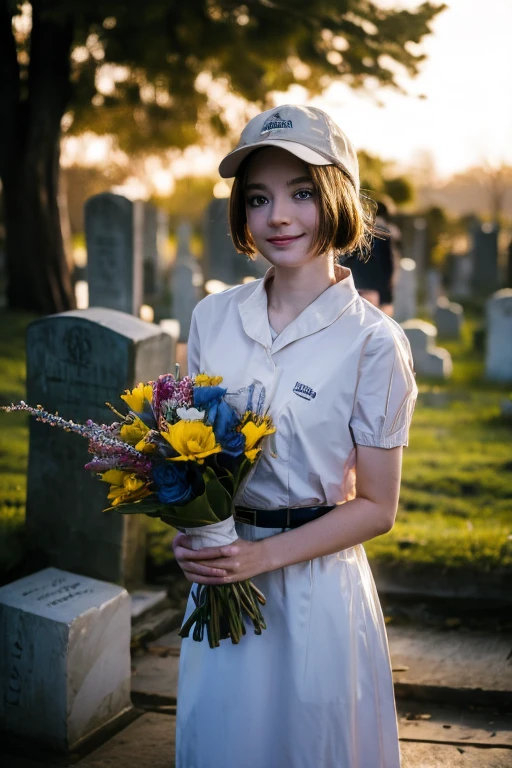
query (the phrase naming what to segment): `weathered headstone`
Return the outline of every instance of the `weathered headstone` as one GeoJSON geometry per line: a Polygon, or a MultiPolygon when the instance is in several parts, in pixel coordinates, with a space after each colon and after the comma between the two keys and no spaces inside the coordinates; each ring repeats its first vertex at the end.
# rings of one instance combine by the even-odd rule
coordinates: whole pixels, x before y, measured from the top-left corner
{"type": "Polygon", "coordinates": [[[432,268],[427,270],[426,277],[426,284],[427,288],[426,293],[426,307],[429,314],[432,318],[436,310],[437,301],[440,297],[442,293],[442,283],[440,271],[432,268]]]}
{"type": "Polygon", "coordinates": [[[463,299],[471,296],[472,260],[471,255],[461,255],[459,256],[454,256],[451,263],[450,296],[456,299],[463,299]]]}
{"type": "Polygon", "coordinates": [[[418,319],[412,319],[401,324],[410,343],[416,373],[433,378],[450,378],[453,369],[451,356],[447,350],[435,346],[437,331],[434,325],[418,319]]]}
{"type": "Polygon", "coordinates": [[[85,205],[85,229],[87,248],[87,272],[89,287],[89,306],[109,308],[138,316],[143,296],[143,246],[144,202],[133,202],[121,196],[110,193],[103,193],[88,199],[85,205]]]}
{"type": "Polygon", "coordinates": [[[398,277],[394,295],[394,317],[396,321],[400,323],[415,317],[417,309],[417,289],[416,266],[415,262],[409,258],[401,258],[398,277]]]}
{"type": "Polygon", "coordinates": [[[429,261],[429,240],[428,221],[423,217],[415,217],[413,223],[414,230],[412,246],[412,257],[416,265],[416,273],[418,281],[422,281],[429,261]]]}
{"type": "Polygon", "coordinates": [[[150,202],[145,202],[143,212],[143,296],[145,302],[150,302],[157,292],[159,261],[157,241],[157,210],[150,202]]]}
{"type": "Polygon", "coordinates": [[[130,691],[131,674],[130,651],[130,597],[122,587],[54,568],[48,568],[0,588],[0,722],[3,729],[63,752],[71,750],[83,739],[131,708],[130,691]]]}
{"type": "MultiPolygon", "coordinates": [[[[171,338],[158,327],[126,314],[98,308],[88,308],[45,317],[32,323],[27,331],[27,401],[32,405],[41,404],[48,410],[82,423],[89,419],[101,423],[111,423],[116,419],[104,402],[109,402],[125,413],[125,405],[119,398],[124,391],[174,368],[171,338]]],[[[48,564],[130,587],[139,585],[143,581],[145,552],[145,518],[141,515],[124,515],[101,512],[108,505],[106,495],[109,488],[82,467],[90,460],[85,439],[31,420],[28,475],[26,532],[29,546],[46,554],[48,564]]]]}
{"type": "Polygon", "coordinates": [[[505,288],[493,294],[486,303],[487,329],[486,364],[485,369],[487,379],[500,382],[512,382],[512,288],[505,288]]]}
{"type": "Polygon", "coordinates": [[[238,284],[246,277],[262,277],[270,265],[259,253],[254,260],[236,251],[231,238],[228,215],[229,207],[229,200],[225,198],[219,198],[211,201],[206,210],[204,220],[204,248],[203,261],[205,280],[216,279],[230,285],[238,284]]]}
{"type": "Polygon", "coordinates": [[[450,339],[460,339],[462,324],[464,317],[463,309],[461,305],[450,301],[445,297],[440,297],[437,301],[434,320],[438,332],[439,338],[450,339]]]}
{"type": "Polygon", "coordinates": [[[178,242],[176,260],[172,273],[171,283],[172,289],[172,314],[180,323],[180,342],[187,342],[193,310],[200,298],[200,292],[203,282],[202,271],[197,261],[190,253],[191,226],[186,221],[178,226],[178,242]]]}
{"type": "Polygon", "coordinates": [[[472,293],[479,296],[486,296],[497,289],[499,285],[498,260],[498,239],[499,229],[497,225],[487,222],[481,224],[477,219],[472,226],[472,293]]]}
{"type": "Polygon", "coordinates": [[[146,201],[144,205],[143,247],[144,263],[144,300],[149,303],[160,298],[164,288],[163,278],[164,274],[164,254],[167,246],[168,228],[168,213],[156,207],[146,201]]]}
{"type": "Polygon", "coordinates": [[[238,281],[237,261],[244,257],[237,253],[231,238],[228,218],[229,202],[227,198],[214,198],[206,208],[204,223],[204,251],[203,260],[206,279],[218,279],[230,285],[235,285],[238,281]]]}

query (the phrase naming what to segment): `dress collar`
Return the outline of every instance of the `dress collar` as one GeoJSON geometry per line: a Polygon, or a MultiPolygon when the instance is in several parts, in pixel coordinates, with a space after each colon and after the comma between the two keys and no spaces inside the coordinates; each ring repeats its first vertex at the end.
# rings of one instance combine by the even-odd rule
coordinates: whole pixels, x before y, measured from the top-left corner
{"type": "Polygon", "coordinates": [[[355,287],[351,270],[345,266],[335,265],[335,274],[337,282],[325,290],[310,304],[272,341],[268,318],[268,300],[266,286],[269,280],[273,278],[275,271],[274,267],[269,268],[263,278],[257,282],[255,289],[246,300],[239,304],[239,311],[245,332],[250,337],[274,353],[292,342],[321,330],[330,325],[357,299],[359,295],[355,287]]]}

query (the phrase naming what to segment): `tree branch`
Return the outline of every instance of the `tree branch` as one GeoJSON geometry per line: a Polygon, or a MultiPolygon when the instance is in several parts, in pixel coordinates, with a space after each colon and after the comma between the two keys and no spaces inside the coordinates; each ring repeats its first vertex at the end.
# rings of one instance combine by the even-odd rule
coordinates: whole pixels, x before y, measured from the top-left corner
{"type": "Polygon", "coordinates": [[[15,145],[20,139],[18,129],[19,124],[20,70],[17,58],[16,45],[12,25],[12,4],[7,0],[0,0],[0,178],[4,179],[7,172],[8,158],[16,154],[15,145]]]}

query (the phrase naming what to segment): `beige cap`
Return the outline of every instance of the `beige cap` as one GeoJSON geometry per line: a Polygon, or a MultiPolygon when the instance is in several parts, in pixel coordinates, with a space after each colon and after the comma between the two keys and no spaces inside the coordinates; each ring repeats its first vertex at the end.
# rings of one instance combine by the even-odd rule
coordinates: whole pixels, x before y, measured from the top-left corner
{"type": "Polygon", "coordinates": [[[345,171],[351,179],[357,192],[359,192],[359,169],[357,156],[354,146],[348,138],[327,114],[318,108],[293,105],[284,105],[259,114],[250,121],[242,132],[239,143],[220,163],[219,170],[221,177],[228,178],[235,176],[242,161],[254,150],[266,146],[279,147],[293,154],[310,165],[336,165],[345,171]]]}

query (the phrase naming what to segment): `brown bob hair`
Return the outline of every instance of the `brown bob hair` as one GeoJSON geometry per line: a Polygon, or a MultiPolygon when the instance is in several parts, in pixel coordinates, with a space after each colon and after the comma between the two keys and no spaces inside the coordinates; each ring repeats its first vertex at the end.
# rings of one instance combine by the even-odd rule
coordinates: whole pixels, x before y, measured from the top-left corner
{"type": "MultiPolygon", "coordinates": [[[[359,197],[349,176],[339,167],[332,165],[318,166],[306,164],[316,191],[319,209],[319,217],[318,228],[313,246],[318,254],[334,251],[336,257],[356,251],[362,259],[369,253],[374,232],[374,223],[376,204],[369,198],[359,197]]],[[[237,251],[251,258],[255,257],[257,250],[247,224],[245,187],[249,161],[255,156],[253,151],[241,164],[235,177],[230,197],[229,218],[232,240],[237,251]]]]}

